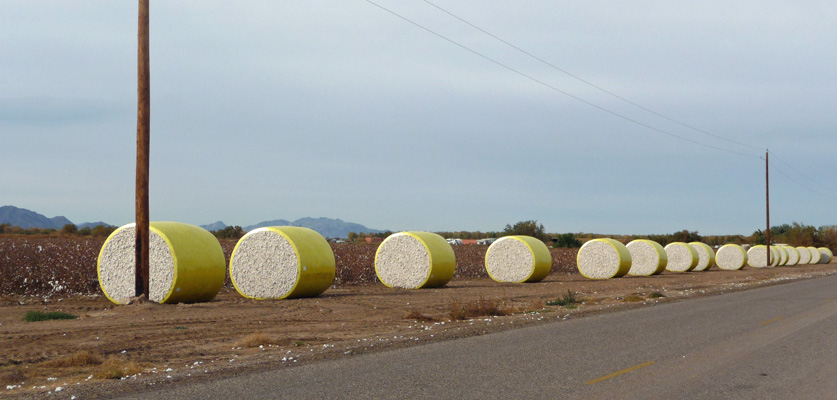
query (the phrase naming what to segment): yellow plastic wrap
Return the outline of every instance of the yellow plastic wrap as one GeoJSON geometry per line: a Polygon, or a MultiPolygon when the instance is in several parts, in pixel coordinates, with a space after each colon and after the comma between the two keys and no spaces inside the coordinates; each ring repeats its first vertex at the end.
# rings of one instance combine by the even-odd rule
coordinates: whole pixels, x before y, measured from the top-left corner
{"type": "Polygon", "coordinates": [[[442,237],[435,233],[416,231],[408,231],[394,234],[389,236],[379,245],[375,258],[375,267],[376,273],[380,281],[385,285],[389,287],[401,287],[394,285],[385,278],[386,273],[382,276],[381,266],[378,264],[381,258],[382,250],[386,251],[390,251],[389,244],[399,239],[398,238],[405,235],[417,240],[423,247],[429,260],[429,267],[423,281],[416,286],[411,288],[430,288],[441,287],[447,284],[453,277],[456,266],[455,255],[449,243],[442,237]]]}
{"type": "MultiPolygon", "coordinates": [[[[151,249],[149,260],[152,275],[150,279],[150,289],[152,293],[161,291],[166,294],[160,299],[151,298],[150,300],[165,304],[206,302],[212,300],[223,286],[225,278],[225,261],[224,254],[219,242],[211,233],[200,227],[188,224],[175,222],[151,222],[149,227],[150,235],[156,235],[163,240],[167,249],[151,249]],[[173,264],[171,284],[170,288],[155,288],[151,284],[156,282],[153,273],[156,263],[173,264]],[[171,256],[170,260],[159,258],[167,253],[171,256]]],[[[97,264],[97,273],[101,287],[106,297],[114,303],[121,304],[127,299],[123,296],[112,296],[107,285],[102,282],[109,272],[102,270],[104,259],[113,260],[112,256],[116,256],[129,266],[132,272],[135,268],[135,245],[127,242],[135,240],[135,224],[132,223],[119,228],[108,237],[100,252],[97,264]],[[114,239],[126,242],[118,246],[109,246],[114,239]],[[106,254],[106,251],[120,254],[106,254]]],[[[126,275],[119,284],[130,288],[134,286],[135,280],[134,276],[126,275]]]]}
{"type": "MultiPolygon", "coordinates": [[[[335,277],[336,267],[334,255],[330,245],[319,233],[309,228],[288,226],[266,227],[253,230],[240,239],[233,251],[230,261],[230,274],[232,282],[238,293],[245,297],[259,300],[310,297],[317,296],[329,288],[333,283],[335,277]],[[290,289],[284,293],[277,293],[271,296],[259,296],[250,294],[240,286],[241,282],[236,282],[235,276],[238,276],[236,256],[242,245],[248,238],[264,232],[269,232],[279,235],[292,246],[296,262],[295,279],[290,289]]],[[[247,267],[242,264],[239,268],[243,270],[247,267]]],[[[268,263],[273,260],[264,260],[268,263]]]]}
{"type": "Polygon", "coordinates": [[[491,278],[498,282],[512,282],[516,283],[533,282],[537,282],[542,280],[550,273],[552,265],[552,257],[546,245],[540,240],[530,236],[517,235],[513,236],[506,236],[496,241],[490,246],[486,252],[485,261],[486,271],[491,278]],[[529,274],[522,279],[518,280],[507,280],[493,274],[489,266],[489,257],[492,256],[492,251],[496,251],[503,245],[502,241],[513,240],[522,243],[528,251],[531,256],[532,264],[526,268],[523,272],[529,271],[529,274]]]}

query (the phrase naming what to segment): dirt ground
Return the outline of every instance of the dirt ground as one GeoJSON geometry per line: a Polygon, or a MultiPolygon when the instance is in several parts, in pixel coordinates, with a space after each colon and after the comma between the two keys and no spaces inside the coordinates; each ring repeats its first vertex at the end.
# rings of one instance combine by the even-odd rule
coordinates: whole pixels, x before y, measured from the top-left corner
{"type": "Polygon", "coordinates": [[[837,260],[830,264],[727,271],[713,269],[703,272],[669,273],[651,277],[633,277],[596,281],[577,275],[550,275],[545,281],[531,284],[500,284],[486,278],[454,279],[443,289],[407,290],[391,289],[378,284],[333,288],[317,298],[255,302],[225,288],[213,302],[198,304],[161,305],[148,302],[118,307],[102,296],[39,297],[5,296],[0,301],[0,397],[23,398],[98,398],[195,379],[211,379],[258,369],[290,367],[309,362],[489,333],[507,329],[574,318],[591,313],[644,306],[798,280],[837,274],[837,260]],[[22,319],[27,311],[60,311],[78,315],[79,319],[26,322],[22,319]],[[544,304],[570,292],[576,293],[583,303],[569,307],[544,304]],[[504,316],[464,315],[470,307],[475,314],[509,314],[504,316]]]}

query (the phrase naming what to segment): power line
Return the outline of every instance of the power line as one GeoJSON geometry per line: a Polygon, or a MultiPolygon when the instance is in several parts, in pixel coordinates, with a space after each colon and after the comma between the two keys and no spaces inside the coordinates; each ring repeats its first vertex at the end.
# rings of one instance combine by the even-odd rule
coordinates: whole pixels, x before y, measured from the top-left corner
{"type": "Polygon", "coordinates": [[[422,0],[426,3],[460,21],[485,34],[530,57],[554,69],[583,83],[620,100],[654,115],[694,131],[722,140],[742,146],[758,150],[762,150],[762,148],[724,137],[693,126],[665,115],[641,105],[626,98],[603,88],[572,73],[553,64],[548,61],[521,48],[497,36],[478,26],[427,0],[422,0]]]}
{"type": "Polygon", "coordinates": [[[811,178],[794,167],[788,162],[781,157],[780,157],[774,152],[769,150],[769,153],[799,175],[804,178],[818,187],[823,187],[825,186],[811,178]]]}
{"type": "Polygon", "coordinates": [[[558,88],[534,77],[518,70],[483,54],[449,38],[376,3],[370,0],[364,0],[367,2],[394,16],[450,43],[503,68],[528,79],[538,84],[602,111],[647,129],[701,146],[715,150],[748,157],[759,158],[759,156],[722,148],[696,141],[650,125],[639,121],[603,107],[558,88]]]}
{"type": "MultiPolygon", "coordinates": [[[[782,170],[778,168],[774,165],[770,165],[770,168],[780,173],[793,182],[802,187],[816,194],[827,197],[837,200],[837,198],[831,195],[812,188],[798,181],[782,170]]],[[[776,155],[771,152],[770,154],[776,155]]]]}

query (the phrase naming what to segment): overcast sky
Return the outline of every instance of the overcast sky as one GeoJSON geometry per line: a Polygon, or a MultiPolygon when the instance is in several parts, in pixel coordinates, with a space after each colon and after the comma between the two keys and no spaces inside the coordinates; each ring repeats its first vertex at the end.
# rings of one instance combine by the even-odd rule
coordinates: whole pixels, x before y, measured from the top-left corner
{"type": "MultiPolygon", "coordinates": [[[[837,224],[837,191],[834,186],[837,108],[837,3],[830,1],[432,1],[436,5],[551,64],[544,64],[420,0],[373,0],[378,4],[438,34],[441,38],[364,0],[334,1],[154,1],[151,6],[151,219],[203,224],[217,221],[242,226],[277,218],[331,217],[391,230],[501,230],[508,223],[535,218],[550,232],[641,234],[696,230],[703,234],[748,234],[765,226],[765,148],[771,149],[771,223],[837,224]],[[670,119],[661,118],[561,72],[557,67],[670,119]]],[[[0,0],[0,204],[27,208],[51,217],[62,214],[74,222],[99,221],[120,225],[133,221],[136,136],[137,4],[130,1],[71,1],[0,0]]]]}

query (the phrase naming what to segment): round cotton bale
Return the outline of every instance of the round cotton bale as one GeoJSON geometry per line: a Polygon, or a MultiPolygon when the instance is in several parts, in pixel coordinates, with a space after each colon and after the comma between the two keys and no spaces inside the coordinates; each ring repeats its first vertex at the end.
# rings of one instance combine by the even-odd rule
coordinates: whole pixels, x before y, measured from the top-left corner
{"type": "Polygon", "coordinates": [[[811,246],[810,245],[807,249],[811,255],[811,260],[810,258],[809,264],[818,264],[820,260],[821,256],[821,254],[819,250],[815,247],[811,246]]]}
{"type": "Polygon", "coordinates": [[[787,252],[783,246],[771,246],[771,250],[775,248],[778,260],[777,266],[785,266],[788,260],[788,256],[787,252]]]}
{"type": "Polygon", "coordinates": [[[667,255],[665,249],[658,243],[652,240],[642,239],[638,239],[630,242],[626,247],[630,253],[631,257],[631,267],[627,274],[637,276],[649,276],[659,274],[666,269],[667,261],[667,255]]]}
{"type": "Polygon", "coordinates": [[[700,242],[692,242],[688,244],[691,245],[697,251],[699,258],[698,264],[694,267],[693,271],[703,271],[708,269],[715,265],[715,259],[716,255],[713,249],[708,245],[704,243],[700,242]]]}
{"type": "Polygon", "coordinates": [[[726,244],[720,248],[716,254],[715,262],[718,267],[723,270],[738,270],[748,263],[748,254],[741,246],[734,244],[726,244]]]}
{"type": "Polygon", "coordinates": [[[799,262],[799,254],[798,250],[794,247],[790,246],[783,246],[783,247],[786,252],[788,256],[788,259],[786,264],[784,264],[790,266],[797,265],[799,262]]]}
{"type": "Polygon", "coordinates": [[[826,264],[830,263],[832,258],[833,258],[833,254],[830,249],[829,249],[825,247],[821,247],[817,249],[819,250],[821,254],[820,263],[825,264],[826,264]]]}
{"type": "Polygon", "coordinates": [[[322,293],[332,285],[335,275],[335,259],[331,248],[327,241],[316,231],[301,227],[283,226],[258,228],[249,232],[238,241],[232,253],[229,268],[231,280],[238,293],[245,297],[259,300],[310,297],[316,296],[322,293]]]}
{"type": "Polygon", "coordinates": [[[695,248],[686,243],[680,242],[673,242],[664,247],[667,254],[668,260],[666,269],[673,272],[685,272],[693,270],[697,265],[699,261],[699,255],[695,248]]]}
{"type": "MultiPolygon", "coordinates": [[[[151,222],[149,228],[149,301],[170,304],[204,302],[212,300],[223,286],[225,278],[225,257],[219,242],[211,233],[197,226],[175,222],[151,222]]],[[[99,284],[106,297],[114,303],[123,304],[135,295],[136,225],[132,223],[116,229],[107,239],[103,245],[98,258],[97,269],[99,284]]]]}
{"type": "Polygon", "coordinates": [[[395,288],[415,289],[429,287],[442,287],[453,277],[456,265],[455,256],[452,248],[445,239],[435,233],[411,231],[394,234],[385,239],[379,246],[375,258],[375,268],[377,276],[384,285],[395,288]]]}
{"type": "MultiPolygon", "coordinates": [[[[756,268],[762,268],[767,267],[767,247],[764,245],[757,245],[752,247],[748,251],[748,262],[749,266],[756,268]]],[[[771,266],[774,266],[778,264],[778,255],[774,249],[774,246],[771,246],[771,266]]]]}
{"type": "Polygon", "coordinates": [[[587,278],[592,279],[606,279],[623,276],[627,274],[631,268],[632,260],[631,255],[626,246],[620,242],[609,238],[601,238],[588,241],[580,248],[577,254],[577,267],[580,273],[587,278]]]}
{"type": "Polygon", "coordinates": [[[811,255],[810,251],[808,251],[807,247],[801,246],[796,247],[796,248],[799,254],[799,260],[798,264],[801,265],[805,265],[810,263],[811,259],[811,255]]]}
{"type": "Polygon", "coordinates": [[[497,282],[508,282],[517,283],[542,281],[549,273],[552,266],[552,259],[551,254],[546,246],[541,240],[528,236],[508,236],[497,240],[488,248],[485,258],[485,265],[488,275],[497,282]]]}

